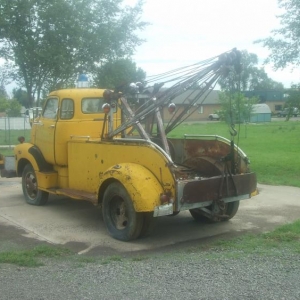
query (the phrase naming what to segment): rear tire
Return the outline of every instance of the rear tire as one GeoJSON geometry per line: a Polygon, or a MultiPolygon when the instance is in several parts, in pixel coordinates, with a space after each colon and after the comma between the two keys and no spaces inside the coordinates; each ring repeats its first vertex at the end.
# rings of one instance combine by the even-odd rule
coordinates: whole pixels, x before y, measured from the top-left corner
{"type": "Polygon", "coordinates": [[[213,205],[204,208],[208,209],[211,213],[211,217],[205,213],[204,212],[203,210],[199,208],[195,209],[191,209],[190,212],[192,216],[196,221],[201,222],[214,222],[212,223],[223,221],[227,221],[234,217],[238,210],[239,206],[239,201],[234,201],[236,202],[230,202],[225,204],[225,208],[223,212],[222,216],[217,217],[213,215],[214,207],[213,205]]]}
{"type": "Polygon", "coordinates": [[[154,229],[157,222],[157,218],[155,217],[153,217],[153,212],[146,212],[141,214],[143,214],[143,224],[141,232],[139,237],[142,238],[146,237],[151,235],[154,229]]]}
{"type": "Polygon", "coordinates": [[[108,231],[113,238],[123,241],[128,241],[136,239],[140,234],[142,230],[143,222],[143,217],[142,213],[137,213],[134,208],[132,201],[128,193],[122,184],[118,182],[112,182],[107,188],[104,194],[103,198],[102,209],[103,219],[108,231]]]}
{"type": "Polygon", "coordinates": [[[25,199],[27,203],[32,205],[41,206],[46,204],[48,200],[49,193],[42,191],[38,189],[38,184],[35,172],[31,164],[27,164],[24,169],[22,175],[22,188],[25,199]]]}

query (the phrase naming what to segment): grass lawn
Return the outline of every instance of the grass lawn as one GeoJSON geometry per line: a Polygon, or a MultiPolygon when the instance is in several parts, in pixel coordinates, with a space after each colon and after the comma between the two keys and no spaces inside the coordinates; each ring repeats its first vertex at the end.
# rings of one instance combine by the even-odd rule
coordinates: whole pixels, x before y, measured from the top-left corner
{"type": "Polygon", "coordinates": [[[0,130],[0,145],[14,145],[18,143],[18,137],[20,136],[24,136],[25,138],[25,140],[29,141],[30,137],[30,129],[27,129],[23,130],[9,130],[11,131],[5,130],[0,130]]]}
{"type": "MultiPolygon", "coordinates": [[[[300,187],[300,121],[273,121],[275,122],[257,124],[237,125],[236,128],[239,132],[239,138],[235,136],[235,142],[247,155],[251,163],[251,170],[256,172],[258,181],[260,183],[274,185],[283,185],[300,187]]],[[[214,134],[223,136],[230,139],[229,129],[228,125],[223,122],[209,123],[200,123],[184,124],[172,131],[169,135],[171,137],[179,137],[185,134],[214,134]]]]}

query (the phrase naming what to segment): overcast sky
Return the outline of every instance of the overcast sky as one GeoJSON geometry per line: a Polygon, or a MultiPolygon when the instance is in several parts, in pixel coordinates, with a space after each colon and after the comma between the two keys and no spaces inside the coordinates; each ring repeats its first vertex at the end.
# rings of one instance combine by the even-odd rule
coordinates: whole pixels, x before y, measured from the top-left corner
{"type": "MultiPolygon", "coordinates": [[[[201,61],[235,48],[257,54],[261,62],[268,56],[268,50],[259,44],[253,44],[255,40],[271,36],[271,30],[279,27],[279,19],[275,17],[281,13],[277,4],[277,0],[162,0],[146,0],[142,20],[152,23],[139,35],[147,41],[143,45],[138,47],[134,59],[138,66],[145,70],[149,76],[201,61]]],[[[265,69],[270,78],[283,83],[288,88],[292,82],[296,83],[300,82],[300,71],[289,69],[273,72],[272,66],[266,65],[265,69]]],[[[137,0],[124,0],[131,5],[137,0]]]]}

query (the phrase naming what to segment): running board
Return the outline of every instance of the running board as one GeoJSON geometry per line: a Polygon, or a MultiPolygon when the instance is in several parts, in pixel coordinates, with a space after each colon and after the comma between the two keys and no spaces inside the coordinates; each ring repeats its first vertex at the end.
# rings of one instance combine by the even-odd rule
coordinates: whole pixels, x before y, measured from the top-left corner
{"type": "Polygon", "coordinates": [[[49,192],[53,194],[65,196],[69,197],[73,199],[82,200],[86,200],[91,202],[96,205],[98,203],[98,199],[97,194],[93,193],[91,193],[79,190],[64,188],[62,189],[48,189],[49,192]]]}

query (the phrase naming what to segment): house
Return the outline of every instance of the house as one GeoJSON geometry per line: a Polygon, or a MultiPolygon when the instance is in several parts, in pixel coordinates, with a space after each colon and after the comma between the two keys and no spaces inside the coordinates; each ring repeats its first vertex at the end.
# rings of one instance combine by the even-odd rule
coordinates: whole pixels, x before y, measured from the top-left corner
{"type": "MultiPolygon", "coordinates": [[[[188,90],[173,99],[172,100],[178,110],[182,110],[197,98],[199,98],[193,106],[189,110],[186,114],[190,114],[187,120],[190,121],[199,121],[208,120],[208,116],[221,108],[218,95],[219,91],[215,90],[210,90],[209,93],[205,93],[203,96],[199,97],[199,90],[194,90],[192,91],[188,90]]],[[[163,118],[165,122],[169,120],[172,116],[168,111],[167,107],[165,107],[163,113],[163,118]]]]}
{"type": "Polygon", "coordinates": [[[246,91],[242,93],[248,98],[256,97],[259,99],[259,103],[264,103],[268,105],[270,109],[273,114],[277,114],[277,112],[282,110],[286,101],[286,96],[287,96],[284,91],[284,90],[260,90],[256,91],[246,91]]]}
{"type": "MultiPolygon", "coordinates": [[[[195,103],[189,110],[187,113],[187,116],[190,112],[192,114],[185,120],[190,121],[201,121],[208,120],[209,115],[215,113],[221,109],[221,104],[219,99],[219,95],[220,91],[216,90],[211,90],[203,96],[199,97],[199,90],[187,90],[170,101],[175,104],[178,111],[182,110],[197,98],[199,98],[195,103]]],[[[264,111],[264,115],[257,115],[260,113],[256,110],[256,117],[253,116],[253,122],[264,121],[268,121],[269,117],[267,114],[271,113],[275,114],[283,108],[286,100],[285,94],[283,90],[263,90],[261,91],[247,91],[243,92],[244,96],[248,98],[255,97],[259,98],[259,104],[265,104],[269,107],[270,113],[265,105],[254,108],[257,110],[261,109],[264,111]]],[[[151,92],[147,93],[139,94],[139,103],[142,104],[149,100],[151,92]]],[[[172,118],[172,114],[170,114],[167,107],[164,107],[163,112],[163,116],[164,122],[168,122],[172,118]]],[[[165,89],[161,88],[161,92],[164,92],[165,89]]]]}
{"type": "MultiPolygon", "coordinates": [[[[275,114],[283,108],[286,100],[286,95],[283,90],[264,90],[260,91],[246,91],[242,93],[248,98],[255,97],[259,98],[259,104],[266,104],[264,105],[259,105],[255,106],[254,111],[255,112],[251,118],[250,122],[266,122],[271,121],[271,114],[274,113],[275,114]]],[[[219,95],[220,91],[216,90],[211,90],[209,94],[205,97],[202,97],[196,102],[195,109],[192,109],[192,113],[187,120],[190,121],[196,121],[207,120],[209,115],[212,114],[221,109],[221,104],[219,99],[219,95]]],[[[197,96],[198,92],[196,89],[194,92],[188,91],[174,98],[172,102],[176,104],[177,108],[183,107],[189,103],[186,99],[191,101],[197,96]]],[[[165,107],[164,114],[164,120],[167,121],[170,115],[165,107]]]]}

